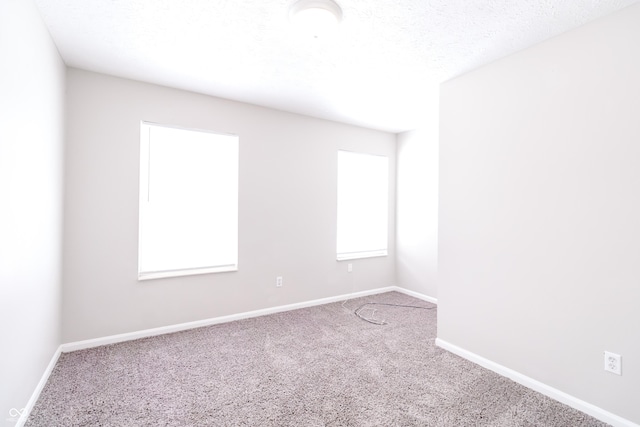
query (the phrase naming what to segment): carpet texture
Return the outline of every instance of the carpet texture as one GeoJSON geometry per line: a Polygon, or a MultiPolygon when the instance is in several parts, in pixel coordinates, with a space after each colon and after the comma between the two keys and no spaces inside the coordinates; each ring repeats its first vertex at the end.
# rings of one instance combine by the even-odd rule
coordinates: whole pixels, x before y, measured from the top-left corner
{"type": "Polygon", "coordinates": [[[335,303],[74,352],[62,354],[25,426],[353,426],[602,426],[606,424],[435,346],[437,310],[387,306],[366,306],[360,313],[367,317],[376,308],[375,318],[387,320],[382,326],[362,321],[352,311],[366,302],[375,302],[435,307],[396,291],[341,303],[335,303]]]}

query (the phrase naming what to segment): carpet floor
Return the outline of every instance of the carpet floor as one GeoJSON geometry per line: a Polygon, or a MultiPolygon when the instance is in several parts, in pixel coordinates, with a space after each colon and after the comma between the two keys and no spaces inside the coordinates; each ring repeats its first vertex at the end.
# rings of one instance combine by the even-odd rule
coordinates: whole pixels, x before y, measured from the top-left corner
{"type": "Polygon", "coordinates": [[[437,312],[433,305],[396,292],[340,302],[62,354],[26,423],[27,427],[82,426],[467,426],[606,426],[602,422],[435,346],[437,312]],[[354,310],[367,302],[414,305],[433,309],[370,305],[359,311],[362,315],[387,320],[385,325],[373,324],[354,316],[354,310]]]}

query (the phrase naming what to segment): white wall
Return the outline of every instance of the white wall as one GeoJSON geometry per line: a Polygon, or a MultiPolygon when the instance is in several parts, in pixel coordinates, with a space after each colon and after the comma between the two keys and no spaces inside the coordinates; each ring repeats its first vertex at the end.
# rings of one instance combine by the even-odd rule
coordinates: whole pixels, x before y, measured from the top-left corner
{"type": "Polygon", "coordinates": [[[443,84],[441,88],[440,156],[439,299],[438,338],[640,424],[640,332],[640,79],[640,5],[636,5],[443,84]],[[603,371],[603,350],[622,354],[622,377],[603,371]]]}
{"type": "Polygon", "coordinates": [[[437,94],[433,96],[435,106],[429,115],[429,119],[424,126],[418,130],[398,134],[397,145],[396,244],[397,257],[396,261],[397,285],[437,299],[438,228],[438,122],[437,105],[438,99],[437,94]]]}
{"type": "Polygon", "coordinates": [[[64,66],[32,1],[18,0],[2,0],[0,4],[0,341],[0,424],[15,422],[8,412],[13,408],[20,410],[25,406],[60,343],[60,288],[61,224],[64,81],[64,66]]]}
{"type": "MultiPolygon", "coordinates": [[[[395,273],[394,227],[390,226],[390,256],[353,261],[353,273],[347,273],[346,262],[335,261],[337,152],[338,148],[389,155],[391,165],[395,165],[395,135],[282,112],[230,101],[74,69],[67,72],[67,144],[65,194],[63,341],[70,342],[174,324],[394,285],[395,273]],[[139,120],[238,134],[240,138],[239,272],[232,272],[137,282],[139,120]],[[275,288],[276,275],[284,276],[284,287],[275,288]]],[[[391,166],[390,201],[395,199],[395,169],[391,166]]],[[[395,222],[393,205],[390,209],[390,224],[395,222]]]]}

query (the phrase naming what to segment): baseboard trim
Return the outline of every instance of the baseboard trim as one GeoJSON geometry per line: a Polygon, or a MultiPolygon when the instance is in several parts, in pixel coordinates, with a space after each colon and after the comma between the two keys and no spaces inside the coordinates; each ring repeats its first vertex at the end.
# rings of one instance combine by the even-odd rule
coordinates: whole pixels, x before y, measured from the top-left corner
{"type": "Polygon", "coordinates": [[[64,353],[143,338],[151,337],[168,333],[177,332],[212,325],[287,311],[331,303],[361,297],[393,291],[405,292],[405,290],[396,286],[387,287],[324,298],[241,313],[162,327],[80,341],[62,344],[58,347],[30,398],[16,423],[16,427],[23,427],[47,382],[61,354],[64,353]]]}
{"type": "Polygon", "coordinates": [[[429,302],[436,304],[438,299],[396,286],[390,286],[371,290],[357,292],[280,306],[195,321],[115,335],[92,339],[66,343],[59,346],[42,376],[15,427],[23,427],[49,378],[61,354],[69,352],[150,337],[233,321],[315,306],[388,292],[395,291],[429,302]]]}
{"type": "Polygon", "coordinates": [[[62,352],[62,346],[59,346],[55,352],[53,356],[45,370],[40,380],[26,405],[21,415],[16,424],[16,427],[23,427],[27,420],[29,416],[48,380],[62,352]]]}
{"type": "Polygon", "coordinates": [[[590,415],[599,420],[617,427],[640,427],[640,425],[616,415],[596,406],[545,384],[469,351],[448,342],[437,337],[435,343],[439,347],[457,355],[488,369],[508,378],[526,387],[538,392],[578,410],[590,415]]]}
{"type": "Polygon", "coordinates": [[[416,298],[419,299],[438,305],[438,299],[418,292],[406,289],[401,287],[395,286],[395,290],[397,291],[416,298]]]}
{"type": "Polygon", "coordinates": [[[272,314],[287,311],[310,307],[355,298],[383,293],[393,291],[398,291],[402,292],[401,288],[394,286],[387,287],[324,298],[297,303],[262,309],[229,315],[155,328],[92,339],[73,342],[62,344],[61,349],[64,353],[111,344],[144,338],[202,327],[272,314]]]}

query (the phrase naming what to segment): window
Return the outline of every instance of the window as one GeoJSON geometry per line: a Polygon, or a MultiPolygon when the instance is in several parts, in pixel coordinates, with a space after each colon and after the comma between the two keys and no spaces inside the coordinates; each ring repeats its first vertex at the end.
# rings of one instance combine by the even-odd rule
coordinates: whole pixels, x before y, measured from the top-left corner
{"type": "Polygon", "coordinates": [[[155,278],[237,270],[238,236],[238,158],[239,144],[237,136],[163,126],[141,122],[141,133],[138,279],[142,280],[155,278]]]}
{"type": "Polygon", "coordinates": [[[344,151],[338,151],[337,251],[337,259],[341,260],[380,256],[387,256],[388,222],[388,157],[344,151]]]}

